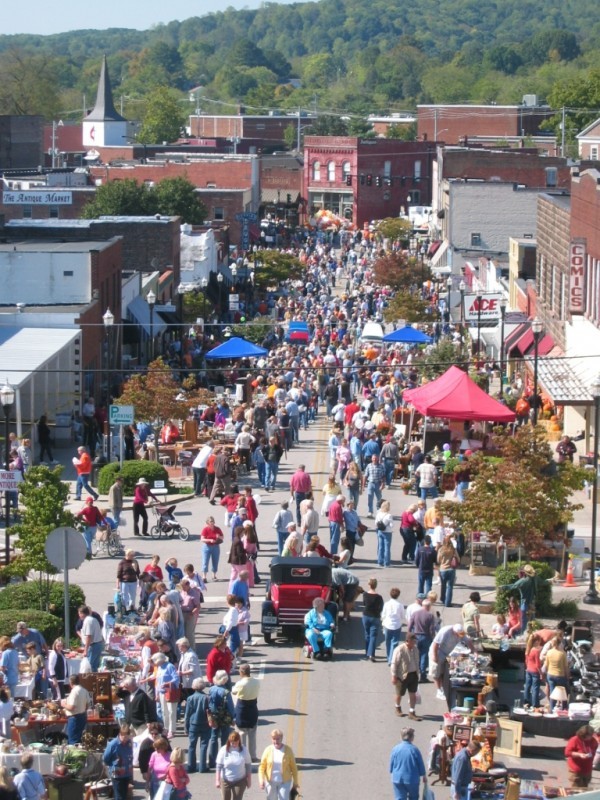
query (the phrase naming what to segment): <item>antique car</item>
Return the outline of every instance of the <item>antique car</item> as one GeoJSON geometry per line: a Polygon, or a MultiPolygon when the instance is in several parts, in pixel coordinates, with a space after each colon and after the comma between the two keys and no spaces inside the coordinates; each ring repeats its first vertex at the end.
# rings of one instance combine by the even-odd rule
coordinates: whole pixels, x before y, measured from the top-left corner
{"type": "Polygon", "coordinates": [[[328,559],[317,557],[283,557],[277,556],[270,563],[270,578],[266,585],[266,598],[262,603],[261,629],[265,642],[270,643],[278,634],[288,638],[301,638],[304,634],[304,616],[312,608],[314,598],[321,597],[325,602],[326,608],[337,622],[338,606],[332,599],[332,565],[328,559]]]}

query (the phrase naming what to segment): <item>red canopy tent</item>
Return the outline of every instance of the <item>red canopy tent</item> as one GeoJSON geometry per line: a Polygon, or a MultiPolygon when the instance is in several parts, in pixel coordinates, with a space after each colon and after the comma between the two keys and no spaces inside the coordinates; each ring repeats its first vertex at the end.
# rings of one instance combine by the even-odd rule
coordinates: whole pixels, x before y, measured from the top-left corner
{"type": "Polygon", "coordinates": [[[440,417],[456,420],[511,422],[515,420],[515,413],[505,406],[492,398],[481,389],[476,384],[464,371],[453,365],[444,375],[419,388],[407,390],[403,393],[403,399],[414,406],[417,411],[428,417],[440,417]]]}

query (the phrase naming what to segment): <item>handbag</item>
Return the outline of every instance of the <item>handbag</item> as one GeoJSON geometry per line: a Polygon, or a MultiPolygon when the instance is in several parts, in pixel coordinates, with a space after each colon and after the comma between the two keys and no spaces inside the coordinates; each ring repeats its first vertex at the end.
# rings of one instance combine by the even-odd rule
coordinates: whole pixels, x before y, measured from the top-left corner
{"type": "Polygon", "coordinates": [[[165,690],[165,699],[167,703],[179,703],[181,699],[181,691],[179,687],[174,687],[171,683],[165,690]]]}
{"type": "Polygon", "coordinates": [[[357,530],[360,537],[361,537],[367,532],[368,528],[364,523],[360,522],[359,522],[357,530]]]}
{"type": "Polygon", "coordinates": [[[454,569],[458,568],[460,564],[460,560],[458,556],[454,556],[451,560],[450,564],[453,569],[454,569]]]}
{"type": "Polygon", "coordinates": [[[170,800],[173,794],[174,788],[172,784],[164,780],[159,784],[159,788],[154,796],[153,800],[170,800]]]}
{"type": "Polygon", "coordinates": [[[359,534],[358,534],[355,539],[355,546],[362,547],[364,546],[364,541],[361,535],[359,534]]]}

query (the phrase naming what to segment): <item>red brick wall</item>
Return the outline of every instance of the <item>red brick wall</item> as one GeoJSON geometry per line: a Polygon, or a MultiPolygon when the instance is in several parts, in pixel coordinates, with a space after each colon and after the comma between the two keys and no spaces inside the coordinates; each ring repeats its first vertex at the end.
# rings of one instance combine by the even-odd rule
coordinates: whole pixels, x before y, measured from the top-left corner
{"type": "Polygon", "coordinates": [[[581,174],[578,178],[574,178],[572,182],[571,205],[571,234],[573,238],[585,238],[587,242],[587,254],[600,260],[600,188],[593,172],[581,174]]]}
{"type": "Polygon", "coordinates": [[[516,150],[499,152],[474,148],[472,149],[451,150],[445,149],[443,156],[443,177],[447,179],[454,178],[467,178],[475,180],[489,180],[497,178],[501,181],[523,184],[530,188],[546,187],[547,183],[546,168],[557,168],[557,184],[555,188],[569,190],[571,181],[571,173],[565,159],[556,157],[543,157],[535,153],[516,150]]]}
{"type": "Polygon", "coordinates": [[[440,106],[419,106],[417,110],[417,126],[418,138],[433,141],[437,133],[437,140],[452,144],[459,144],[464,137],[475,136],[494,136],[499,138],[539,133],[539,124],[549,115],[534,109],[527,109],[516,106],[440,106]]]}

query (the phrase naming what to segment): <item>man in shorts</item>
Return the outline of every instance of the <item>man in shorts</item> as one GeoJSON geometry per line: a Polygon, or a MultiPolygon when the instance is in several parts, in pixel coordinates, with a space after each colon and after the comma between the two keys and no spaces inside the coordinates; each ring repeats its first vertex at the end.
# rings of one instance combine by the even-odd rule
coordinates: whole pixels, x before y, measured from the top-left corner
{"type": "Polygon", "coordinates": [[[409,718],[414,721],[420,721],[421,718],[417,716],[415,712],[419,679],[419,654],[415,634],[409,632],[406,636],[406,641],[398,645],[394,650],[390,667],[391,673],[391,681],[395,688],[395,703],[396,715],[402,717],[406,716],[401,707],[402,698],[408,691],[409,699],[409,718]]]}

